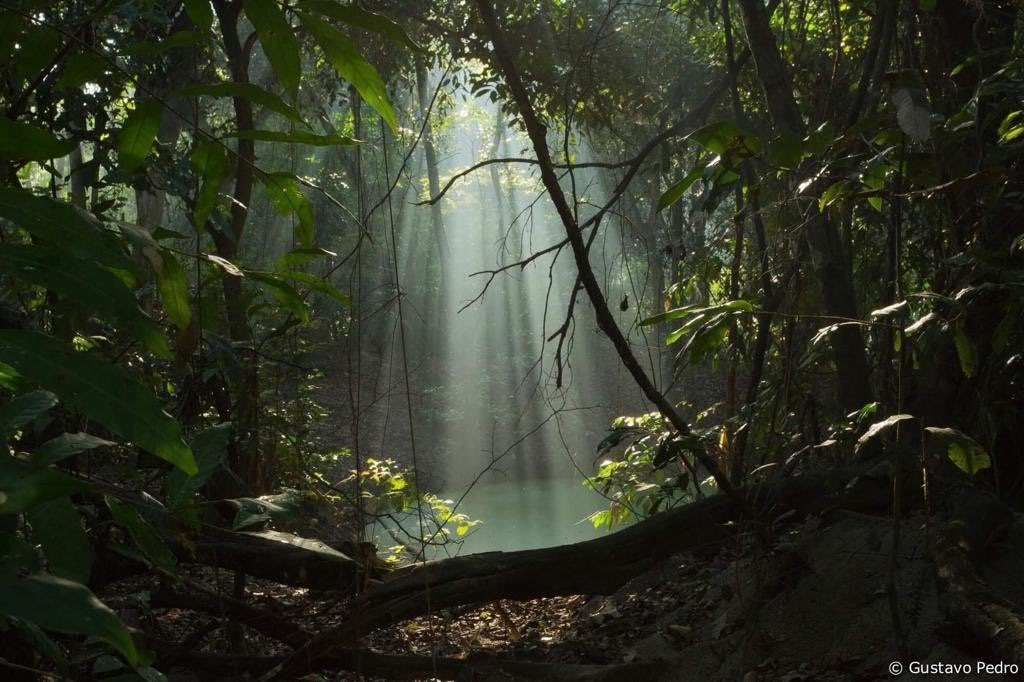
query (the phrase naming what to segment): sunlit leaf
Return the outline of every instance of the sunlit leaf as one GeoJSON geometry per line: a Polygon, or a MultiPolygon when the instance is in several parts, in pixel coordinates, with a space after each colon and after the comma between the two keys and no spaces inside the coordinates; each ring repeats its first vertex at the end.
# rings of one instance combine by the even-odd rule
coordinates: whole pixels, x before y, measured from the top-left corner
{"type": "Polygon", "coordinates": [[[301,62],[298,43],[294,31],[280,7],[275,0],[243,0],[243,6],[247,17],[255,28],[261,46],[277,78],[292,100],[297,96],[301,72],[301,62]]]}
{"type": "Polygon", "coordinates": [[[393,131],[397,130],[396,116],[388,98],[384,84],[375,68],[363,58],[354,42],[349,38],[323,21],[305,13],[299,13],[300,19],[304,27],[313,37],[333,67],[341,77],[353,85],[368,105],[379,114],[393,131]]]}
{"type": "Polygon", "coordinates": [[[298,4],[300,9],[311,11],[343,22],[351,26],[375,32],[419,52],[426,52],[423,48],[413,41],[402,27],[387,17],[361,8],[351,4],[343,4],[330,0],[301,0],[298,4]]]}
{"type": "Polygon", "coordinates": [[[681,198],[696,180],[700,179],[707,165],[702,163],[696,165],[686,176],[677,182],[664,193],[661,196],[658,201],[657,208],[659,212],[669,207],[681,198]]]}
{"type": "Polygon", "coordinates": [[[351,305],[351,298],[341,292],[332,284],[324,278],[308,273],[295,271],[279,270],[275,273],[285,279],[307,285],[312,290],[325,295],[346,306],[351,305]]]}
{"type": "Polygon", "coordinates": [[[157,282],[163,306],[166,313],[179,329],[184,330],[188,328],[191,321],[190,290],[187,276],[183,267],[173,253],[165,249],[161,249],[159,255],[160,265],[156,272],[157,282]]]}
{"type": "Polygon", "coordinates": [[[978,358],[978,352],[976,346],[973,341],[969,338],[961,327],[957,326],[954,330],[953,340],[963,374],[968,378],[973,377],[977,370],[978,358]]]}
{"type": "Polygon", "coordinates": [[[337,257],[336,253],[317,247],[310,248],[300,248],[292,250],[279,258],[275,265],[275,270],[279,271],[283,270],[287,270],[293,267],[326,257],[337,257]]]}
{"type": "Polygon", "coordinates": [[[221,184],[228,171],[228,162],[227,153],[223,145],[212,141],[200,141],[196,145],[190,157],[191,164],[201,179],[201,184],[196,196],[193,209],[193,219],[196,229],[201,229],[205,224],[217,201],[221,184]]]}
{"type": "Polygon", "coordinates": [[[279,302],[303,322],[309,322],[309,311],[305,302],[296,290],[277,274],[250,271],[246,271],[246,275],[259,283],[279,302]]]}
{"type": "Polygon", "coordinates": [[[121,131],[118,146],[119,158],[122,174],[126,177],[131,176],[147,157],[159,131],[164,106],[156,100],[147,99],[135,102],[135,107],[126,119],[121,131]]]}
{"type": "Polygon", "coordinates": [[[739,152],[747,155],[760,153],[762,146],[760,140],[753,134],[740,128],[730,121],[722,121],[707,125],[687,135],[686,139],[694,141],[715,154],[724,155],[731,152],[739,152]]]}
{"type": "Polygon", "coordinates": [[[308,248],[312,245],[314,234],[314,228],[312,206],[295,177],[287,173],[280,173],[262,174],[257,175],[266,189],[275,208],[280,215],[286,216],[293,213],[297,220],[295,231],[296,237],[301,246],[308,248]]]}
{"type": "Polygon", "coordinates": [[[909,136],[914,142],[921,142],[929,139],[931,135],[930,124],[931,111],[924,92],[917,88],[901,87],[893,90],[891,97],[897,112],[897,120],[901,130],[909,136]]]}
{"type": "Polygon", "coordinates": [[[122,369],[86,352],[77,352],[58,339],[35,332],[15,330],[0,330],[0,358],[28,381],[55,393],[66,403],[115,432],[189,473],[194,473],[197,468],[191,452],[182,440],[177,422],[164,411],[160,403],[150,390],[130,376],[122,369]]]}

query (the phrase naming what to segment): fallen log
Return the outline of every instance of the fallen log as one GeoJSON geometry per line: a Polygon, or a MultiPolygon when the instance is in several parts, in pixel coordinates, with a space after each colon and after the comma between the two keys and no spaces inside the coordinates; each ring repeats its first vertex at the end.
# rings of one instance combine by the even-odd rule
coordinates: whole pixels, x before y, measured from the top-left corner
{"type": "Polygon", "coordinates": [[[212,526],[204,526],[190,549],[179,543],[174,543],[176,553],[181,561],[200,563],[238,571],[284,584],[322,590],[350,590],[365,579],[363,562],[334,549],[319,541],[277,531],[237,532],[212,526]]]}
{"type": "MultiPolygon", "coordinates": [[[[360,597],[355,609],[343,623],[314,637],[290,656],[267,679],[295,679],[321,666],[317,662],[331,651],[385,625],[458,605],[502,599],[526,599],[577,594],[608,594],[663,559],[680,552],[721,542],[741,530],[737,509],[731,499],[718,494],[674,510],[663,512],[631,527],[594,540],[551,548],[508,552],[492,552],[429,562],[408,568],[360,597]]],[[[892,487],[892,465],[885,461],[865,464],[754,485],[739,490],[758,518],[745,521],[743,527],[761,530],[785,513],[795,518],[833,508],[876,513],[888,509],[892,487]]],[[[909,477],[902,482],[910,495],[917,487],[909,477]]]]}

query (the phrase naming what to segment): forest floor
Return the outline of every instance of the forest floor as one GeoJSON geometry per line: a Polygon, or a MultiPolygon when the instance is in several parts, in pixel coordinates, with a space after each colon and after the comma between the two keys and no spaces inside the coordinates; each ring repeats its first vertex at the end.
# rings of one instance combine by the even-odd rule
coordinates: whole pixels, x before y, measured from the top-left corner
{"type": "MultiPolygon", "coordinates": [[[[672,557],[607,596],[579,596],[484,604],[449,610],[382,629],[361,640],[361,645],[378,652],[459,657],[482,651],[503,659],[555,663],[611,664],[651,661],[661,663],[648,679],[704,682],[718,680],[801,682],[918,679],[916,674],[891,675],[889,665],[894,661],[977,665],[978,659],[958,634],[948,629],[938,609],[931,546],[931,531],[925,516],[912,516],[902,521],[894,562],[892,519],[835,511],[775,529],[769,545],[740,540],[672,557]]],[[[348,597],[312,593],[253,579],[249,585],[249,600],[317,633],[349,616],[348,597]]],[[[992,550],[985,579],[1000,596],[1017,604],[1024,603],[1024,526],[1019,524],[992,550]]],[[[186,633],[202,626],[196,617],[184,611],[168,610],[155,614],[160,627],[186,633]]],[[[284,646],[251,633],[247,643],[254,654],[287,654],[284,646]]],[[[941,676],[960,680],[1020,679],[1009,675],[981,674],[941,676]]],[[[331,672],[305,679],[344,680],[369,679],[353,673],[331,672]]],[[[220,634],[204,645],[211,653],[229,650],[220,634]]],[[[472,680],[510,680],[518,678],[497,673],[472,680]]],[[[194,577],[210,582],[213,572],[203,568],[194,577]]]]}

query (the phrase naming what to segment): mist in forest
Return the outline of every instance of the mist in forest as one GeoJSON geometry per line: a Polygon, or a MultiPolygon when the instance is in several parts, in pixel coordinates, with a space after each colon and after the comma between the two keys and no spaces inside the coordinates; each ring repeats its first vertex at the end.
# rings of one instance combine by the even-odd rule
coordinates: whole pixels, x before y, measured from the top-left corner
{"type": "MultiPolygon", "coordinates": [[[[429,489],[458,504],[458,511],[483,522],[470,533],[463,551],[522,548],[558,544],[596,535],[587,516],[609,502],[582,483],[594,471],[595,450],[615,416],[638,406],[634,394],[624,394],[611,348],[597,330],[587,296],[580,290],[561,350],[561,373],[555,357],[575,281],[575,266],[568,248],[542,255],[521,266],[523,260],[564,240],[564,229],[542,196],[538,173],[530,164],[492,164],[457,180],[440,201],[443,226],[435,225],[430,205],[407,206],[403,213],[398,247],[407,349],[414,406],[413,421],[421,471],[429,472],[429,489]]],[[[489,157],[532,157],[526,138],[507,129],[496,105],[468,97],[455,107],[438,150],[438,171],[443,186],[452,176],[489,157]]],[[[611,224],[592,245],[591,260],[611,297],[622,297],[619,231],[611,224]]],[[[601,202],[604,189],[599,176],[579,171],[564,180],[570,193],[575,188],[580,215],[584,218],[601,202]]],[[[384,358],[393,364],[400,362],[400,338],[391,319],[384,358]]],[[[427,196],[426,170],[421,162],[413,182],[427,196]]],[[[623,327],[635,316],[630,311],[623,327]]]]}

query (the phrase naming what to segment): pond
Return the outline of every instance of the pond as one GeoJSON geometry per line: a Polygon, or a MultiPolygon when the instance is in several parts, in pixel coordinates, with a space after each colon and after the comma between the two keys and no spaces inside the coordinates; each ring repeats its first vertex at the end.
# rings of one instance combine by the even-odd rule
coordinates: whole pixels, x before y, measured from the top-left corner
{"type": "MultiPolygon", "coordinates": [[[[499,482],[479,483],[468,492],[455,511],[481,521],[461,539],[461,545],[436,550],[427,558],[442,558],[449,555],[497,551],[508,551],[546,547],[583,541],[601,536],[606,531],[595,528],[588,517],[607,506],[607,499],[582,485],[579,479],[542,479],[525,482],[499,482]]],[[[380,523],[368,529],[368,533],[382,549],[394,543],[380,523]]],[[[455,490],[441,494],[442,499],[457,501],[465,490],[455,490]]],[[[414,528],[415,517],[410,515],[408,524],[403,521],[405,528],[414,528]]]]}

